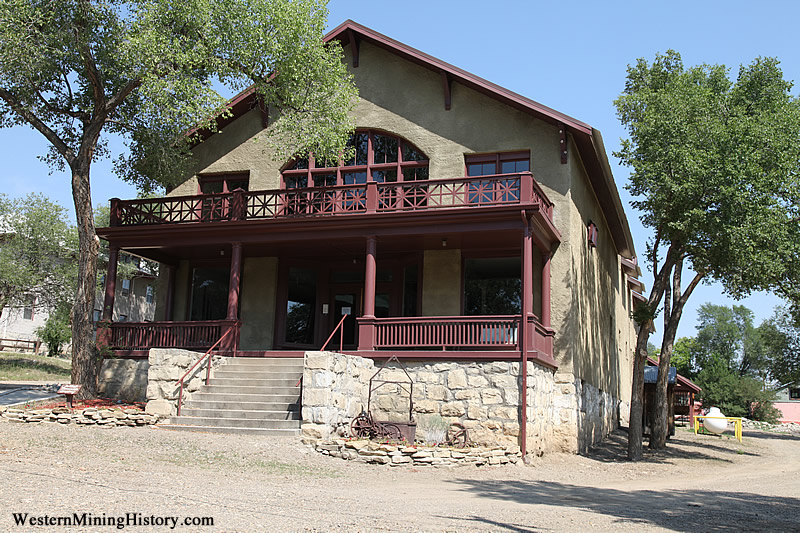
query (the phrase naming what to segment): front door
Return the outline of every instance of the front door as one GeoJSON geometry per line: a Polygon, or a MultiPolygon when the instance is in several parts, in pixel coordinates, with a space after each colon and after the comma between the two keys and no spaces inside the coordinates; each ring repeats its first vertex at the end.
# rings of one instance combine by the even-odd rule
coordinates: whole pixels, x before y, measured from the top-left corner
{"type": "Polygon", "coordinates": [[[336,287],[331,292],[332,312],[330,316],[330,329],[332,330],[342,319],[342,317],[346,315],[341,329],[336,331],[328,346],[332,349],[338,349],[340,342],[340,334],[343,334],[342,343],[345,348],[353,349],[357,348],[357,327],[356,318],[361,315],[361,288],[352,288],[336,287]]]}

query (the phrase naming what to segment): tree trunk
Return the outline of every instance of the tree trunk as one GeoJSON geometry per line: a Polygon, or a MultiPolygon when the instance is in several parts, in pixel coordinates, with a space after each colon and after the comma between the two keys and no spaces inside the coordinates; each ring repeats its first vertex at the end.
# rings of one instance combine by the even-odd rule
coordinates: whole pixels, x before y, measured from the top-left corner
{"type": "Polygon", "coordinates": [[[655,414],[651,431],[651,436],[649,445],[651,449],[665,449],[669,431],[669,414],[668,377],[671,358],[676,334],[683,306],[676,305],[673,309],[664,332],[658,368],[658,375],[656,385],[656,399],[655,414]]]}
{"type": "Polygon", "coordinates": [[[72,168],[72,189],[76,215],[79,240],[78,261],[78,284],[72,311],[72,363],[71,382],[83,386],[77,398],[95,398],[97,391],[100,357],[93,341],[92,315],[94,310],[96,290],[96,279],[99,244],[95,231],[91,198],[89,177],[90,157],[75,162],[72,168]]]}
{"type": "Polygon", "coordinates": [[[642,439],[643,433],[642,423],[643,419],[644,381],[644,367],[646,363],[648,342],[650,334],[649,324],[641,324],[637,337],[636,350],[634,356],[633,378],[630,410],[628,444],[628,460],[637,461],[642,459],[643,453],[642,439]]]}
{"type": "Polygon", "coordinates": [[[669,416],[671,412],[668,391],[668,373],[676,335],[684,307],[689,297],[704,275],[697,273],[681,295],[681,275],[683,264],[682,260],[676,265],[673,277],[672,297],[673,303],[667,320],[665,319],[665,329],[663,337],[656,387],[656,414],[651,432],[650,447],[654,449],[665,449],[669,431],[669,416]]]}

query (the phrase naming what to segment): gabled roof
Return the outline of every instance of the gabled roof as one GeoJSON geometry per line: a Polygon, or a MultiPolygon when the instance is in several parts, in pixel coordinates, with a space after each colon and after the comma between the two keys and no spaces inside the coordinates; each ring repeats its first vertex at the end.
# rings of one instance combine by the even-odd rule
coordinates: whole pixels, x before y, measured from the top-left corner
{"type": "MultiPolygon", "coordinates": [[[[634,245],[623,206],[614,181],[600,132],[587,124],[514,92],[504,88],[348,19],[324,36],[325,43],[338,39],[343,45],[359,46],[360,42],[366,41],[419,65],[441,74],[445,81],[459,83],[544,121],[557,126],[563,125],[572,136],[588,175],[591,184],[603,211],[618,253],[626,257],[635,257],[634,245]]],[[[233,98],[229,104],[234,116],[219,120],[220,129],[256,105],[251,88],[233,98]]]]}
{"type": "MultiPolygon", "coordinates": [[[[678,385],[686,388],[693,393],[699,393],[702,389],[687,378],[677,373],[676,368],[671,366],[668,375],[668,381],[671,383],[675,383],[675,379],[673,379],[673,370],[678,384],[678,385]]],[[[658,360],[648,356],[647,361],[648,365],[645,369],[646,374],[645,379],[645,383],[655,383],[655,380],[647,382],[647,372],[649,368],[653,368],[658,366],[658,360]]],[[[656,374],[657,376],[657,369],[656,374]]]]}

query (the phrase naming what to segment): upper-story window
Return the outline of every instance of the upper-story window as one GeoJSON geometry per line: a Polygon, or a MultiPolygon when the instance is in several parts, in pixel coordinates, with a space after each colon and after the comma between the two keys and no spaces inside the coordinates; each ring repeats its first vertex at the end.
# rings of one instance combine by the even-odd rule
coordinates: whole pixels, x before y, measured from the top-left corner
{"type": "Polygon", "coordinates": [[[350,139],[347,145],[355,150],[353,156],[347,160],[316,160],[313,154],[306,158],[294,158],[282,173],[284,188],[298,188],[361,184],[367,183],[369,175],[377,183],[424,180],[428,179],[428,157],[412,144],[398,137],[384,132],[369,130],[357,131],[350,139]]]}
{"type": "Polygon", "coordinates": [[[530,151],[520,151],[518,152],[513,152],[482,154],[475,154],[465,155],[466,171],[466,176],[482,176],[525,172],[530,170],[530,151]]]}
{"type": "Polygon", "coordinates": [[[201,194],[228,193],[235,190],[240,189],[247,191],[249,184],[249,177],[247,173],[230,173],[228,174],[221,174],[203,175],[199,176],[199,188],[201,194]]]}

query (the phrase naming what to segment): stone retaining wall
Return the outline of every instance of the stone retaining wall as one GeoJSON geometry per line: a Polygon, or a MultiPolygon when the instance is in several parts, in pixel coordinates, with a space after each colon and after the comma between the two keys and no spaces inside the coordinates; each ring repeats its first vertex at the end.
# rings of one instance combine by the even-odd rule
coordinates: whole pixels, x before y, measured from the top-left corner
{"type": "Polygon", "coordinates": [[[305,352],[302,387],[302,429],[304,436],[325,439],[339,428],[346,425],[366,407],[367,401],[369,379],[375,372],[374,363],[371,359],[331,352],[305,352]]]}
{"type": "Polygon", "coordinates": [[[149,361],[141,359],[116,359],[110,358],[103,361],[98,380],[98,394],[102,397],[116,399],[128,403],[145,401],[148,382],[149,361]]]}
{"type": "MultiPolygon", "coordinates": [[[[184,373],[202,357],[204,353],[177,349],[160,349],[154,348],[149,351],[148,363],[149,367],[146,394],[147,401],[146,412],[164,417],[176,415],[179,392],[179,380],[184,373]]],[[[184,380],[183,402],[190,399],[193,392],[197,392],[205,382],[206,370],[206,362],[196,367],[193,373],[184,380]]],[[[224,357],[212,356],[212,370],[222,365],[228,360],[224,357]]]]}
{"type": "Polygon", "coordinates": [[[65,407],[59,407],[51,409],[21,409],[9,408],[2,412],[2,418],[13,422],[74,424],[83,425],[96,425],[106,427],[151,425],[157,423],[158,416],[147,414],[138,409],[106,409],[88,408],[72,411],[65,407]]]}
{"type": "Polygon", "coordinates": [[[499,465],[518,462],[521,456],[520,447],[514,445],[507,447],[498,446],[490,447],[448,448],[383,444],[366,440],[354,440],[335,439],[327,441],[307,441],[309,445],[322,454],[349,460],[355,460],[368,463],[385,464],[392,466],[408,465],[417,467],[475,465],[499,465]]]}
{"type": "MultiPolygon", "coordinates": [[[[519,444],[520,390],[519,362],[464,362],[448,361],[435,363],[409,362],[405,367],[414,383],[413,402],[413,417],[418,422],[417,439],[424,442],[424,421],[426,417],[441,417],[448,422],[459,422],[467,428],[472,442],[485,446],[513,446],[519,444]]],[[[597,442],[618,425],[618,408],[615,397],[577,379],[570,373],[557,372],[529,361],[527,385],[527,452],[538,455],[548,451],[580,452],[597,442]]],[[[347,436],[347,424],[367,405],[369,379],[378,370],[371,359],[328,352],[307,352],[305,358],[302,401],[303,433],[308,438],[326,439],[330,436],[347,436]]],[[[409,396],[398,385],[386,384],[372,393],[371,411],[375,419],[401,422],[408,421],[409,396]]],[[[407,381],[405,373],[397,365],[386,368],[378,378],[389,381],[407,381]]]]}

